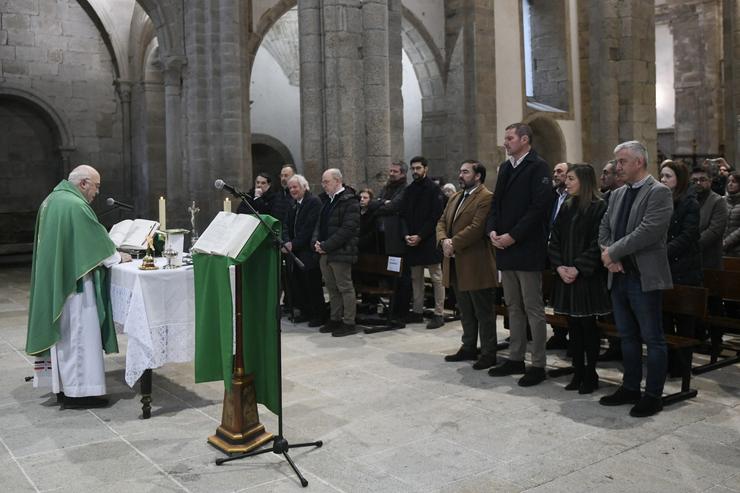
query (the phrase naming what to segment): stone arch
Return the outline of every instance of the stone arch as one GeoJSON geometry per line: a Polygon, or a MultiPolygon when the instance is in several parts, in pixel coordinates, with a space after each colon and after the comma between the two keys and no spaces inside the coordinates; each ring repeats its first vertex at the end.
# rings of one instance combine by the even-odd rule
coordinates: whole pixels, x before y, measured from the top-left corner
{"type": "Polygon", "coordinates": [[[129,68],[127,64],[126,47],[115,33],[115,22],[108,9],[106,3],[102,0],[78,0],[81,7],[90,17],[94,24],[98,29],[106,47],[110,53],[116,78],[124,80],[128,80],[129,76],[129,68]]]}
{"type": "Polygon", "coordinates": [[[265,12],[260,18],[253,32],[251,32],[247,43],[247,52],[250,63],[249,71],[251,76],[251,72],[252,62],[255,57],[264,37],[276,22],[287,12],[297,6],[297,0],[280,0],[265,12]]]}
{"type": "Polygon", "coordinates": [[[183,5],[179,2],[174,3],[170,1],[154,0],[135,0],[142,7],[153,23],[156,31],[160,47],[160,53],[163,59],[172,56],[184,56],[184,49],[182,37],[182,17],[177,15],[183,5]]]}
{"type": "Polygon", "coordinates": [[[283,142],[276,138],[266,134],[251,134],[252,158],[252,165],[253,169],[252,176],[256,176],[261,171],[265,171],[269,173],[273,176],[273,184],[278,176],[283,164],[294,164],[295,162],[292,154],[289,149],[283,142]]]}
{"type": "Polygon", "coordinates": [[[74,151],[76,147],[74,138],[69,121],[63,112],[59,110],[42,96],[33,90],[26,87],[21,87],[15,86],[6,80],[0,87],[0,96],[8,96],[27,101],[40,110],[43,115],[47,118],[57,135],[59,149],[63,154],[74,151]]]}
{"type": "Polygon", "coordinates": [[[566,161],[567,154],[565,137],[557,121],[548,115],[536,113],[527,117],[524,121],[532,128],[533,136],[532,146],[540,156],[548,162],[551,167],[560,162],[566,161]]]}

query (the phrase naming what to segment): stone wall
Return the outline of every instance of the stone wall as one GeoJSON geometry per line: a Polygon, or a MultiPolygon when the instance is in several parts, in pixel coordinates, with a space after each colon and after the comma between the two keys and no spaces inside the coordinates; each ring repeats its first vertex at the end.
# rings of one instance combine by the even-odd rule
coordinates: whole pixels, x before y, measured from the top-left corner
{"type": "MultiPolygon", "coordinates": [[[[0,93],[16,87],[48,103],[67,125],[74,142],[74,149],[66,149],[62,151],[70,164],[88,163],[98,168],[102,176],[103,194],[127,200],[121,178],[122,148],[122,119],[117,95],[113,83],[116,77],[113,61],[100,33],[91,19],[76,0],[9,0],[2,3],[3,8],[0,19],[0,93]]],[[[18,185],[12,179],[0,181],[0,195],[5,196],[18,185]]],[[[37,186],[48,190],[48,183],[39,182],[37,186]]]]}
{"type": "Polygon", "coordinates": [[[533,97],[536,101],[558,109],[568,111],[570,106],[570,82],[569,78],[566,41],[567,37],[567,30],[564,0],[530,0],[531,51],[533,74],[533,97]]]}

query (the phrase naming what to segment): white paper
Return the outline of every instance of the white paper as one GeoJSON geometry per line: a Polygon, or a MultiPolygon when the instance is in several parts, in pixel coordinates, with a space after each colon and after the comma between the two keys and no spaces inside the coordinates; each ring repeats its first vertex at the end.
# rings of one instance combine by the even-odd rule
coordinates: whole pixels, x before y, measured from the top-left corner
{"type": "Polygon", "coordinates": [[[391,272],[400,272],[401,270],[401,257],[388,256],[388,260],[387,265],[387,270],[391,272]]]}
{"type": "Polygon", "coordinates": [[[142,219],[124,220],[114,225],[109,232],[109,236],[117,248],[143,250],[147,249],[147,238],[160,227],[158,222],[142,219]]]}

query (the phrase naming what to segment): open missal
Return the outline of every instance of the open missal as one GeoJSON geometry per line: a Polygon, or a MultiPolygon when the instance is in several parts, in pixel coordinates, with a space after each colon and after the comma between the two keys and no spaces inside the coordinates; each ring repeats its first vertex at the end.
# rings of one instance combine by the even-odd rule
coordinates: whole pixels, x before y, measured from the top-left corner
{"type": "Polygon", "coordinates": [[[220,211],[190,250],[196,252],[236,258],[253,233],[260,224],[259,219],[252,215],[232,213],[220,211]]]}
{"type": "Polygon", "coordinates": [[[140,219],[131,220],[127,219],[114,225],[109,232],[109,236],[117,248],[133,250],[146,250],[147,246],[147,237],[159,229],[159,223],[155,221],[140,219]]]}

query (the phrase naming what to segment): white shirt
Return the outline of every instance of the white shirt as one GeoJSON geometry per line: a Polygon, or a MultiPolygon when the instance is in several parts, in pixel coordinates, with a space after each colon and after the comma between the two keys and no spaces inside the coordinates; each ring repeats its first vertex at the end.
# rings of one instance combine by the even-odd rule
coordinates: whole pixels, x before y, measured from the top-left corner
{"type": "Polygon", "coordinates": [[[518,159],[516,159],[512,156],[509,157],[509,160],[512,165],[513,168],[516,168],[524,159],[529,153],[529,151],[526,153],[518,159]]]}
{"type": "Polygon", "coordinates": [[[342,186],[333,194],[329,195],[330,201],[331,202],[333,202],[335,196],[344,191],[346,187],[342,186]]]}

